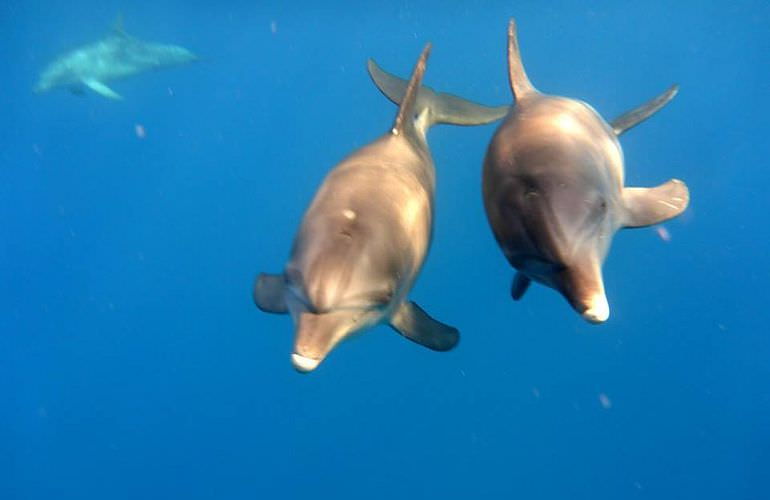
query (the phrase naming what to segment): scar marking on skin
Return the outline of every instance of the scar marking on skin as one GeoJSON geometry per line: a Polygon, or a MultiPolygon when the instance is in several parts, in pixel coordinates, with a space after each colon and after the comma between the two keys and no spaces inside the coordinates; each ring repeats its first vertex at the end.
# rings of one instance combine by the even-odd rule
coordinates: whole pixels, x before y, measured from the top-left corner
{"type": "Polygon", "coordinates": [[[667,202],[668,201],[662,200],[658,200],[658,202],[670,208],[674,209],[678,209],[679,208],[675,205],[667,202]]]}

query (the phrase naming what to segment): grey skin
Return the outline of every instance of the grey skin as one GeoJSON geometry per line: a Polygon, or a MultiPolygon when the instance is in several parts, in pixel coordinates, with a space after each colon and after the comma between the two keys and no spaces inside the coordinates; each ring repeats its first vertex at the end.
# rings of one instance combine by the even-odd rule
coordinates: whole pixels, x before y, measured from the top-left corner
{"type": "Polygon", "coordinates": [[[117,100],[123,98],[105,83],[125,78],[151,70],[179,66],[198,60],[197,56],[188,50],[180,46],[142,41],[126,34],[119,19],[111,33],[104,39],[75,49],[59,57],[45,68],[33,90],[37,93],[42,93],[58,87],[68,88],[74,93],[80,94],[86,86],[104,97],[117,100]]]}
{"type": "Polygon", "coordinates": [[[591,323],[603,323],[610,315],[602,277],[601,268],[614,234],[619,228],[648,226],[673,218],[685,210],[689,201],[688,188],[676,178],[654,188],[624,188],[623,154],[617,137],[656,112],[674,97],[678,87],[673,86],[661,95],[608,124],[588,104],[577,100],[541,94],[531,85],[521,62],[514,20],[510,21],[508,37],[509,79],[516,103],[491,140],[484,163],[483,178],[483,198],[489,222],[498,243],[510,264],[518,271],[511,287],[512,298],[519,300],[533,279],[560,292],[575,310],[591,323]]]}
{"type": "Polygon", "coordinates": [[[433,319],[407,297],[424,262],[431,241],[435,179],[434,165],[426,141],[426,130],[434,123],[478,124],[491,122],[504,116],[508,108],[489,108],[420,87],[429,50],[429,44],[422,53],[408,84],[382,71],[370,60],[369,67],[372,77],[386,94],[399,96],[403,101],[391,130],[373,142],[352,153],[328,174],[305,214],[283,273],[278,275],[260,274],[254,286],[254,301],[262,311],[291,314],[295,327],[294,349],[291,357],[294,367],[301,372],[311,372],[340,341],[377,324],[386,323],[408,339],[434,350],[445,351],[455,347],[460,335],[456,329],[433,319]]]}

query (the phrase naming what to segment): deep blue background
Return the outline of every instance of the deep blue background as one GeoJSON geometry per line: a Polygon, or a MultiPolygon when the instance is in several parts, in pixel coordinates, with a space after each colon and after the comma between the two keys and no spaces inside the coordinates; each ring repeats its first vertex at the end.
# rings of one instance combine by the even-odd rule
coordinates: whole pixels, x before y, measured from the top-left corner
{"type": "Polygon", "coordinates": [[[770,5],[767,1],[691,2],[509,2],[359,2],[357,7],[281,2],[257,7],[254,2],[32,2],[5,0],[0,9],[0,499],[493,498],[770,499],[770,349],[768,201],[770,5]],[[438,171],[437,218],[432,252],[411,297],[435,316],[462,329],[462,344],[449,354],[423,350],[381,326],[338,348],[315,373],[301,377],[290,368],[291,319],[257,312],[249,293],[256,272],[281,270],[301,215],[325,172],[348,152],[387,131],[396,109],[369,83],[365,59],[374,56],[386,69],[406,75],[426,40],[435,44],[425,83],[488,104],[510,103],[505,64],[505,30],[509,16],[518,19],[523,57],[533,83],[542,91],[584,99],[609,119],[678,82],[682,91],[665,110],[623,137],[629,185],[653,185],[675,176],[686,180],[692,192],[691,208],[666,226],[672,239],[665,243],[652,228],[618,233],[604,269],[612,317],[604,326],[586,325],[554,291],[534,286],[520,304],[508,298],[511,272],[491,237],[480,201],[480,163],[494,127],[436,127],[429,136],[438,171]],[[204,62],[111,84],[126,100],[114,103],[92,93],[80,98],[63,91],[32,95],[36,75],[59,53],[104,36],[120,10],[128,33],[149,40],[178,43],[202,55],[204,62]]]}

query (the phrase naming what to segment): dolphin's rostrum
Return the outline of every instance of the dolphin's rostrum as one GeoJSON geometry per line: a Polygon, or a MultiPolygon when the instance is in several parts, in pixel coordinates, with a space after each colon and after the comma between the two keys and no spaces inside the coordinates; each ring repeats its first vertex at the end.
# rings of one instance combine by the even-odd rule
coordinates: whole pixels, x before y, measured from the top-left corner
{"type": "Polygon", "coordinates": [[[77,48],[59,57],[46,67],[34,88],[35,93],[42,93],[57,87],[67,87],[75,93],[82,93],[83,87],[87,87],[105,97],[112,99],[123,99],[120,95],[107,86],[107,82],[124,78],[151,70],[182,65],[197,60],[197,56],[188,50],[180,46],[142,41],[129,35],[124,31],[121,18],[118,18],[112,32],[102,40],[77,48]]]}
{"type": "Polygon", "coordinates": [[[521,299],[532,279],[558,290],[586,320],[596,323],[604,322],[610,314],[600,269],[614,234],[621,227],[639,227],[659,223],[682,213],[688,205],[689,194],[684,182],[674,179],[654,188],[624,188],[623,154],[617,136],[652,115],[672,99],[678,90],[675,85],[654,99],[607,124],[594,109],[582,101],[541,94],[531,84],[522,65],[514,23],[511,19],[508,35],[509,78],[515,101],[508,115],[496,132],[488,148],[483,170],[483,198],[489,222],[498,243],[509,262],[517,271],[510,291],[514,300],[521,299]]]}
{"type": "Polygon", "coordinates": [[[508,108],[486,108],[455,97],[436,94],[429,89],[420,87],[429,51],[429,44],[422,52],[408,84],[381,70],[371,61],[369,67],[372,77],[385,94],[402,102],[391,130],[380,138],[349,155],[328,174],[303,218],[286,267],[281,275],[260,274],[255,283],[254,300],[261,310],[274,313],[291,313],[295,326],[294,350],[291,357],[294,367],[301,372],[311,372],[341,340],[379,323],[387,323],[406,338],[440,352],[454,347],[460,337],[456,329],[433,319],[407,297],[422,266],[430,244],[432,229],[435,171],[425,137],[427,129],[434,123],[476,124],[487,123],[502,117],[508,108]]]}

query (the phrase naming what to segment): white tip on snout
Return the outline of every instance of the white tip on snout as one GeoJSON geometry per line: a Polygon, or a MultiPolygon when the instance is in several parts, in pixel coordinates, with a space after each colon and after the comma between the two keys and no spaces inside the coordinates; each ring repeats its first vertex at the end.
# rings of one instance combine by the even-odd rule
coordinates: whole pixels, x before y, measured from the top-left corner
{"type": "Polygon", "coordinates": [[[582,314],[583,318],[592,323],[603,323],[608,319],[610,311],[606,296],[603,294],[596,294],[593,298],[588,308],[582,314]]]}
{"type": "Polygon", "coordinates": [[[317,367],[320,362],[320,360],[310,358],[294,353],[291,356],[292,362],[296,370],[300,372],[305,373],[312,371],[317,367]]]}

